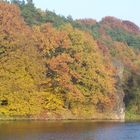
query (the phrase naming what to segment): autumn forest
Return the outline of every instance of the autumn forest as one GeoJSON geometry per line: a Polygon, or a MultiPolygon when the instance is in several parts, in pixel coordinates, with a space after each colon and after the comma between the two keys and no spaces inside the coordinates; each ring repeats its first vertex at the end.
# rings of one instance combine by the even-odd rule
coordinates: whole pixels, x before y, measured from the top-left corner
{"type": "Polygon", "coordinates": [[[15,118],[48,119],[125,119],[140,119],[140,36],[140,28],[132,22],[108,16],[103,18],[98,22],[93,19],[79,19],[75,20],[70,16],[66,17],[58,15],[54,12],[48,10],[44,11],[40,9],[36,8],[32,0],[27,0],[27,3],[23,0],[11,0],[10,2],[3,0],[5,1],[0,1],[0,118],[15,118]]]}

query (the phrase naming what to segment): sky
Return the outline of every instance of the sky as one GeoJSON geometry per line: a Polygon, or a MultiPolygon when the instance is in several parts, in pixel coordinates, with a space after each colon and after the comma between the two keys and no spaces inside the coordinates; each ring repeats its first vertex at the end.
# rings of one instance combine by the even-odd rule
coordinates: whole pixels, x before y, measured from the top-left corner
{"type": "Polygon", "coordinates": [[[103,17],[108,16],[113,16],[123,20],[129,20],[135,23],[140,26],[140,0],[33,0],[35,6],[44,10],[49,10],[54,11],[58,14],[60,15],[64,15],[66,17],[70,15],[74,18],[72,19],[87,18],[92,18],[98,20],[96,21],[100,21],[103,17]]]}

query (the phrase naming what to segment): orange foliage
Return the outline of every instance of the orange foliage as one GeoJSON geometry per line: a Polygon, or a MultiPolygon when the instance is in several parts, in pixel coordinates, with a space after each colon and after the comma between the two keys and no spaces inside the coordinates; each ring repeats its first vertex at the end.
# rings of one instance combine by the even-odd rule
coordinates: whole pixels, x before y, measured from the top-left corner
{"type": "Polygon", "coordinates": [[[77,19],[76,21],[79,23],[86,25],[94,25],[98,22],[96,20],[92,19],[77,19]]]}

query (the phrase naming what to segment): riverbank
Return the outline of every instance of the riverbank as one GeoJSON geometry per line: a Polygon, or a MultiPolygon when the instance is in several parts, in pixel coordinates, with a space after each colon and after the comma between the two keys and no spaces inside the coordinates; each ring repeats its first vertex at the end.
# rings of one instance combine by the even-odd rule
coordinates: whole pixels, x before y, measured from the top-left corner
{"type": "Polygon", "coordinates": [[[101,118],[103,119],[99,118],[66,118],[68,119],[62,118],[37,118],[33,117],[35,118],[29,117],[2,117],[1,116],[0,121],[88,121],[103,122],[123,122],[126,120],[124,119],[117,119],[113,118],[115,119],[111,118],[101,118]]]}
{"type": "Polygon", "coordinates": [[[139,121],[140,119],[140,115],[132,113],[133,112],[125,112],[121,113],[111,112],[102,113],[96,112],[88,114],[86,113],[74,114],[71,112],[67,110],[60,111],[60,110],[56,112],[45,112],[37,115],[23,116],[7,116],[1,115],[0,117],[0,121],[20,121],[24,120],[34,121],[38,120],[41,121],[72,121],[70,120],[75,121],[82,120],[99,121],[139,121]]]}
{"type": "Polygon", "coordinates": [[[131,112],[126,112],[126,113],[125,117],[126,115],[125,120],[128,121],[140,121],[140,115],[139,114],[135,114],[131,112]]]}
{"type": "Polygon", "coordinates": [[[111,119],[110,120],[108,119],[102,119],[104,120],[96,119],[67,119],[69,120],[59,119],[54,120],[52,119],[53,120],[49,119],[41,119],[27,118],[4,118],[6,119],[0,118],[0,122],[13,121],[38,121],[53,122],[80,122],[78,121],[83,122],[83,121],[90,122],[124,122],[127,120],[117,120],[113,119],[115,120],[111,119]]]}
{"type": "Polygon", "coordinates": [[[0,121],[88,121],[103,122],[107,122],[105,121],[114,122],[118,122],[133,121],[140,121],[140,115],[132,114],[131,114],[127,112],[124,119],[109,118],[109,117],[104,118],[98,117],[100,118],[95,117],[97,118],[81,118],[83,117],[79,118],[74,117],[70,118],[71,117],[67,118],[58,118],[54,117],[50,118],[49,116],[49,118],[29,117],[3,117],[5,116],[1,117],[0,116],[0,121]]]}
{"type": "Polygon", "coordinates": [[[0,117],[0,121],[88,121],[103,122],[121,122],[136,121],[140,121],[140,115],[133,115],[133,117],[128,117],[128,116],[124,119],[83,119],[85,118],[81,119],[83,118],[75,119],[62,119],[58,118],[54,119],[49,119],[43,118],[45,119],[35,118],[28,118],[24,117],[26,118],[20,117],[22,118],[18,117],[9,117],[3,118],[5,117],[1,118],[0,117]]]}

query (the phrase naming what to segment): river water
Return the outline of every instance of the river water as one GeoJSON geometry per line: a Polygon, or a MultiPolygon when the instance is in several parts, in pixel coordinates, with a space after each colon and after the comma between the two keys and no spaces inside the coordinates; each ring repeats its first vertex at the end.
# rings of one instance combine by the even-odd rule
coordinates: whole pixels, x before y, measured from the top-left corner
{"type": "Polygon", "coordinates": [[[58,121],[54,122],[36,121],[13,121],[5,122],[7,121],[3,121],[1,122],[0,123],[0,140],[140,140],[140,122],[104,122],[84,121],[58,121]]]}

